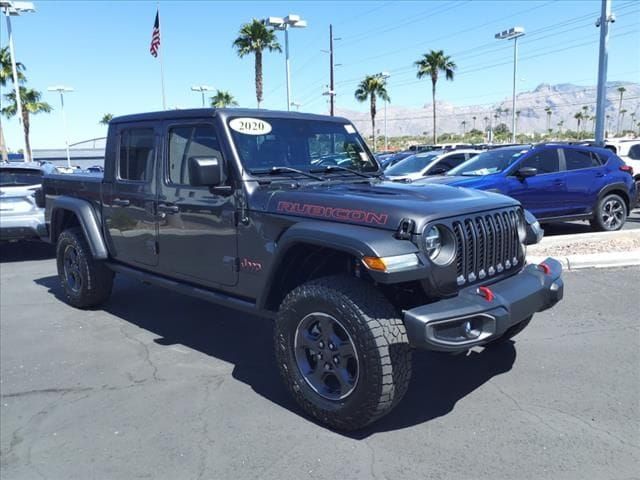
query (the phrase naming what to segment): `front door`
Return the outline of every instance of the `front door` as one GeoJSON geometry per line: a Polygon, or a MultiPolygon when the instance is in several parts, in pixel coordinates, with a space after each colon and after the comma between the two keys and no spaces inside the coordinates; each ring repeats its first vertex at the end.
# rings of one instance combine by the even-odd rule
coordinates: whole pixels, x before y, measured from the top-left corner
{"type": "Polygon", "coordinates": [[[515,198],[521,202],[524,208],[529,210],[537,217],[541,219],[567,215],[567,202],[566,175],[562,167],[558,148],[553,147],[535,151],[520,161],[516,169],[530,167],[537,168],[537,175],[522,179],[513,174],[507,177],[507,189],[506,194],[515,198]]]}
{"type": "Polygon", "coordinates": [[[110,249],[114,258],[125,263],[144,266],[154,266],[158,264],[157,245],[157,222],[155,213],[156,195],[155,167],[158,148],[158,137],[153,125],[138,123],[134,125],[121,124],[117,131],[118,143],[113,182],[105,185],[103,211],[110,249]]]}
{"type": "Polygon", "coordinates": [[[166,275],[214,287],[221,285],[231,286],[237,283],[236,259],[237,253],[237,239],[235,198],[231,189],[191,186],[189,171],[189,159],[195,157],[222,157],[215,125],[209,119],[191,124],[165,122],[163,166],[159,179],[161,191],[158,200],[160,272],[166,275]]]}

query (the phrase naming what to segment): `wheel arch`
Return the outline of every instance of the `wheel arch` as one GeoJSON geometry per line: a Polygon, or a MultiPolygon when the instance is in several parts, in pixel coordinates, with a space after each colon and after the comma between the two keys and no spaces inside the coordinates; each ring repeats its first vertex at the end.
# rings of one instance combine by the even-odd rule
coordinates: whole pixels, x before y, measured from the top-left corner
{"type": "Polygon", "coordinates": [[[87,201],[72,197],[62,196],[53,199],[51,209],[50,236],[51,243],[56,243],[60,234],[67,228],[77,226],[81,228],[89,246],[93,257],[97,259],[108,259],[108,251],[101,233],[100,222],[96,213],[91,204],[87,201]]]}
{"type": "MultiPolygon", "coordinates": [[[[628,188],[626,184],[621,182],[608,185],[601,189],[598,195],[597,200],[596,206],[607,195],[611,194],[615,194],[621,197],[625,203],[627,210],[627,214],[629,213],[630,209],[631,200],[628,192],[628,188]]],[[[594,213],[597,211],[594,207],[594,213]]]]}
{"type": "Polygon", "coordinates": [[[323,222],[303,222],[293,226],[284,233],[276,243],[275,257],[265,283],[266,288],[258,301],[258,308],[276,312],[279,304],[289,291],[306,281],[325,276],[339,274],[354,274],[359,265],[359,261],[365,256],[374,256],[381,257],[416,252],[417,248],[411,241],[394,239],[392,231],[356,226],[323,222]]]}

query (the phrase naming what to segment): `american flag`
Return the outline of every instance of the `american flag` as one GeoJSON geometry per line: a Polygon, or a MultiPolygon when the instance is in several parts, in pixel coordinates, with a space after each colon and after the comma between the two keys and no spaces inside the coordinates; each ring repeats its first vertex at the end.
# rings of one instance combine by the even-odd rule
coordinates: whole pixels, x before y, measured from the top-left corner
{"type": "Polygon", "coordinates": [[[158,56],[158,52],[160,45],[160,31],[159,16],[159,12],[157,11],[154,24],[150,48],[150,52],[152,56],[156,57],[158,56]]]}

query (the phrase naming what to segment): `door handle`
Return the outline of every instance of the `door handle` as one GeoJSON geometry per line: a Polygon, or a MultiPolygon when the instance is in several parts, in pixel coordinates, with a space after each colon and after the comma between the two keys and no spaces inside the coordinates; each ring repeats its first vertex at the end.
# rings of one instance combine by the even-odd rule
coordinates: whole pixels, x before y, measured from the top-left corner
{"type": "Polygon", "coordinates": [[[112,200],[112,204],[116,206],[121,206],[125,207],[130,205],[130,201],[128,199],[124,199],[116,198],[112,200]]]}
{"type": "Polygon", "coordinates": [[[160,203],[157,208],[159,212],[171,214],[179,213],[179,207],[175,205],[160,203]]]}

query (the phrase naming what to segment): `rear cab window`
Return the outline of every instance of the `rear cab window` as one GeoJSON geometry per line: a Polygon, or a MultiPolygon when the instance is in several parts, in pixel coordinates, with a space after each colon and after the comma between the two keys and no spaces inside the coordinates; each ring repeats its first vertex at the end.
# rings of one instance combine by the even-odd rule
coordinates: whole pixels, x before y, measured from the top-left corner
{"type": "Polygon", "coordinates": [[[143,182],[148,183],[153,179],[155,150],[154,145],[155,137],[153,128],[145,128],[133,127],[122,129],[120,133],[120,139],[118,165],[118,178],[122,180],[136,182],[143,182]]]}

